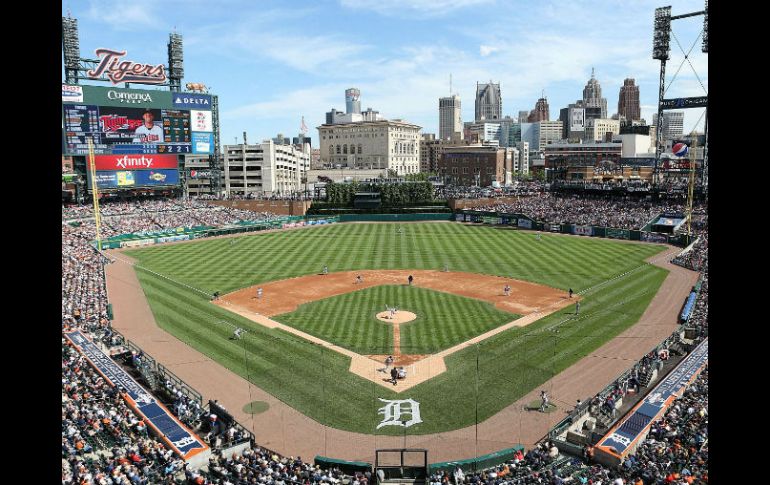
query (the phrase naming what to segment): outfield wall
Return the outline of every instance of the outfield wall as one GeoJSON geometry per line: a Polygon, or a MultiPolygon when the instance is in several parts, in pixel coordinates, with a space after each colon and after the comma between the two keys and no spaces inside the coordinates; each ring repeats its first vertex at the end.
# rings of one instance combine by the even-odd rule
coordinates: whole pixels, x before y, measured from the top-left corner
{"type": "Polygon", "coordinates": [[[643,231],[589,225],[567,224],[547,223],[535,221],[530,217],[520,213],[485,212],[485,211],[462,210],[455,213],[453,219],[458,222],[481,223],[491,225],[502,225],[531,230],[614,239],[651,242],[669,244],[682,247],[690,244],[690,236],[685,234],[673,235],[643,231]]]}

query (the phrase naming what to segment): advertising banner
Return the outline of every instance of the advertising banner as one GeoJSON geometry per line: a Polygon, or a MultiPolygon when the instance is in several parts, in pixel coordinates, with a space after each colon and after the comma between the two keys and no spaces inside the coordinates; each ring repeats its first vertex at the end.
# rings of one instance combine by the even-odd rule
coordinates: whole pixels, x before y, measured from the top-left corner
{"type": "MultiPolygon", "coordinates": [[[[177,169],[161,169],[159,170],[139,170],[117,171],[97,172],[96,175],[97,184],[100,189],[141,187],[152,186],[179,185],[179,175],[177,169]]],[[[88,187],[93,186],[89,172],[88,177],[88,187]]]]}
{"type": "Polygon", "coordinates": [[[465,220],[465,215],[463,214],[456,214],[455,217],[456,221],[459,222],[464,222],[465,220]]]}
{"type": "Polygon", "coordinates": [[[483,216],[482,219],[485,224],[497,225],[500,223],[500,219],[498,217],[490,216],[483,216]]]}
{"type": "Polygon", "coordinates": [[[574,225],[572,231],[573,234],[579,235],[592,236],[593,234],[592,226],[582,225],[574,225]]]}
{"type": "Polygon", "coordinates": [[[191,179],[198,179],[209,178],[213,175],[212,174],[210,170],[203,170],[203,171],[195,169],[191,169],[190,171],[190,175],[189,175],[191,179]]]}
{"type": "Polygon", "coordinates": [[[109,87],[82,85],[84,102],[90,104],[101,106],[122,106],[142,108],[173,108],[171,92],[158,90],[141,90],[109,87]]]}
{"type": "Polygon", "coordinates": [[[651,242],[663,243],[667,243],[668,239],[667,235],[658,233],[646,232],[641,232],[641,240],[651,242]]]}
{"type": "Polygon", "coordinates": [[[149,393],[143,388],[125,371],[114,361],[100,350],[97,346],[78,331],[65,333],[65,335],[79,352],[88,359],[93,367],[113,386],[117,386],[123,398],[135,411],[141,415],[176,454],[184,459],[188,459],[197,454],[208,449],[207,445],[196,435],[179,421],[149,393]]]}
{"type": "Polygon", "coordinates": [[[212,112],[210,111],[191,110],[190,114],[192,126],[192,131],[201,132],[213,132],[212,116],[212,112]]]}
{"type": "Polygon", "coordinates": [[[630,231],[626,229],[606,228],[606,237],[609,238],[630,240],[630,231]]]}
{"type": "Polygon", "coordinates": [[[211,96],[203,94],[181,93],[174,93],[172,96],[173,107],[192,110],[194,109],[201,110],[210,110],[212,105],[211,102],[211,96]]]}
{"type": "Polygon", "coordinates": [[[548,228],[550,232],[560,232],[561,227],[560,224],[549,224],[548,228]]]}
{"type": "Polygon", "coordinates": [[[66,84],[62,84],[62,102],[67,103],[83,103],[83,90],[82,86],[71,86],[66,84]]]}
{"type": "Polygon", "coordinates": [[[96,155],[94,159],[97,171],[116,170],[153,169],[177,169],[179,164],[178,159],[176,155],[163,154],[163,155],[158,154],[156,155],[96,155]]]}
{"type": "Polygon", "coordinates": [[[533,228],[532,227],[532,221],[531,221],[527,219],[519,219],[518,222],[518,227],[529,229],[533,228]]]}
{"type": "Polygon", "coordinates": [[[477,223],[483,222],[483,219],[481,215],[475,214],[471,214],[470,217],[470,222],[477,223]]]}
{"type": "Polygon", "coordinates": [[[213,133],[197,132],[192,133],[192,153],[197,154],[214,154],[214,140],[213,133]]]}
{"type": "Polygon", "coordinates": [[[161,169],[159,170],[144,170],[134,171],[134,174],[136,185],[141,186],[168,185],[175,185],[179,184],[179,172],[175,169],[161,169]]]}
{"type": "Polygon", "coordinates": [[[708,340],[705,340],[695,349],[673,370],[623,419],[602,438],[596,447],[615,456],[622,457],[633,451],[633,444],[646,434],[651,422],[660,417],[670,405],[675,398],[681,394],[688,384],[696,378],[708,360],[708,340]]]}

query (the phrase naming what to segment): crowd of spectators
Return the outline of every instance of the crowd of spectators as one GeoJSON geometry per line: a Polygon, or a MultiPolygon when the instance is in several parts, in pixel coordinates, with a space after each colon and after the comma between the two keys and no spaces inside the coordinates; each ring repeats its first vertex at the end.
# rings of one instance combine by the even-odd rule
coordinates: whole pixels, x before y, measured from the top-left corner
{"type": "Polygon", "coordinates": [[[436,472],[429,476],[430,485],[464,484],[483,485],[555,485],[578,484],[607,485],[694,485],[704,485],[708,483],[708,368],[706,368],[685,391],[682,397],[674,401],[662,418],[652,423],[650,433],[640,444],[635,453],[624,460],[620,467],[612,468],[601,465],[594,460],[594,450],[590,447],[586,447],[583,457],[569,457],[561,454],[553,442],[545,440],[525,454],[517,452],[512,459],[488,469],[474,473],[463,471],[459,466],[452,472],[436,472]]]}
{"type": "Polygon", "coordinates": [[[547,190],[547,183],[539,181],[518,181],[512,186],[497,188],[484,188],[476,186],[468,186],[446,185],[437,186],[434,195],[435,199],[466,199],[489,198],[519,196],[527,196],[541,194],[547,190]]]}
{"type": "Polygon", "coordinates": [[[295,483],[306,485],[320,483],[341,484],[343,479],[349,480],[351,485],[367,485],[372,482],[372,477],[370,472],[356,474],[349,477],[335,467],[324,471],[320,466],[304,462],[301,457],[283,457],[259,447],[255,447],[229,457],[212,457],[209,463],[207,476],[211,479],[218,479],[225,485],[272,484],[278,485],[295,483]]]}
{"type": "Polygon", "coordinates": [[[536,196],[521,198],[512,203],[501,203],[475,207],[474,210],[496,212],[521,213],[541,222],[562,224],[567,223],[583,225],[592,225],[626,229],[640,229],[660,213],[684,213],[685,205],[668,201],[656,202],[622,198],[596,197],[592,198],[548,193],[543,193],[536,196]]]}
{"type": "MultiPolygon", "coordinates": [[[[62,484],[124,484],[189,483],[209,484],[220,483],[219,479],[208,479],[188,470],[170,449],[148,432],[147,426],[127,405],[115,387],[107,383],[69,343],[62,337],[62,484]]],[[[104,274],[105,258],[89,244],[95,237],[95,222],[87,219],[91,209],[63,208],[63,219],[82,219],[74,224],[62,223],[62,331],[81,330],[108,349],[115,348],[122,342],[111,330],[107,311],[107,297],[104,274]]],[[[156,230],[190,224],[222,225],[241,220],[253,220],[272,216],[222,207],[211,207],[196,201],[156,201],[102,204],[102,213],[109,222],[102,225],[102,234],[107,237],[139,230],[156,230]]],[[[168,380],[163,385],[170,398],[170,409],[183,422],[200,433],[215,450],[245,438],[243,430],[234,426],[211,427],[200,403],[190,398],[168,380]]],[[[141,368],[142,354],[133,353],[131,362],[134,367],[141,368]]]]}
{"type": "MultiPolygon", "coordinates": [[[[268,220],[276,216],[268,212],[255,212],[220,206],[212,206],[197,200],[171,199],[151,200],[128,203],[124,202],[106,203],[100,206],[102,237],[109,237],[130,233],[142,233],[180,227],[211,226],[222,226],[246,220],[253,221],[268,220]]],[[[93,215],[93,209],[88,206],[62,207],[62,220],[78,220],[84,223],[88,222],[93,215]]]]}

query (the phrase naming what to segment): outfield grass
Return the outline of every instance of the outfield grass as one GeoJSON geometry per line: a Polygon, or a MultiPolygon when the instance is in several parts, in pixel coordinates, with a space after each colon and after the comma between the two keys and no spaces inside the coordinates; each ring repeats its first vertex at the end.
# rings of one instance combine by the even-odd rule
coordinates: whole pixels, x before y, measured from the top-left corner
{"type": "MultiPolygon", "coordinates": [[[[421,403],[423,423],[408,428],[407,434],[423,434],[460,428],[488,418],[637,322],[668,273],[642,261],[662,250],[665,246],[621,243],[600,239],[544,235],[537,241],[534,233],[448,223],[403,224],[404,234],[396,234],[397,224],[348,224],[238,237],[234,246],[228,238],[128,251],[129,255],[138,259],[137,273],[159,326],[316,421],[345,430],[373,433],[382,416],[377,413],[382,404],[378,399],[414,399],[421,403]],[[446,372],[400,395],[348,372],[349,358],[279,330],[265,328],[210,303],[207,293],[230,291],[263,282],[319,272],[325,263],[331,271],[367,269],[442,269],[445,263],[454,271],[465,271],[517,278],[582,293],[581,314],[576,319],[564,309],[526,327],[509,329],[475,346],[459,351],[448,358],[446,372]],[[249,329],[241,341],[228,340],[234,325],[249,329]]],[[[383,427],[377,434],[402,434],[401,427],[383,427]]]]}
{"type": "Polygon", "coordinates": [[[400,325],[401,339],[401,354],[426,354],[439,352],[520,317],[519,315],[498,310],[487,302],[422,288],[399,285],[382,285],[301,305],[293,312],[274,316],[273,319],[363,355],[394,353],[392,325],[376,319],[375,315],[385,309],[385,304],[416,313],[417,319],[400,325]]]}

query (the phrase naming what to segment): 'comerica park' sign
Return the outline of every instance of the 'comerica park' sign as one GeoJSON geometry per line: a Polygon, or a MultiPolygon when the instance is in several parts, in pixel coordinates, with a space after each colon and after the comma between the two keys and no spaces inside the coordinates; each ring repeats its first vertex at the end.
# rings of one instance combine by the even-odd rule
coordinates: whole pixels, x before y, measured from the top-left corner
{"type": "Polygon", "coordinates": [[[121,58],[126,55],[127,51],[119,51],[103,48],[95,49],[95,54],[102,59],[94,69],[88,71],[87,74],[90,79],[100,79],[105,76],[115,85],[128,82],[150,84],[161,84],[165,83],[167,79],[164,64],[153,65],[137,63],[130,61],[121,61],[121,58]]]}

